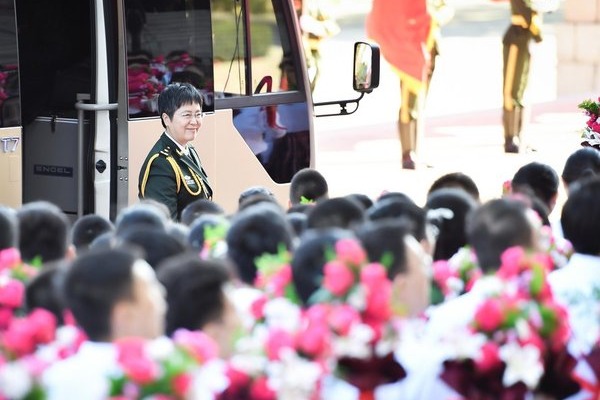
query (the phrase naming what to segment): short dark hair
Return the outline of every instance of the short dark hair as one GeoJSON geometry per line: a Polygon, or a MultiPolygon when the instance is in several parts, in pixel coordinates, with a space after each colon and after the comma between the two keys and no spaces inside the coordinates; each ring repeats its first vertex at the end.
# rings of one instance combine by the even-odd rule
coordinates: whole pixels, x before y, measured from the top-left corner
{"type": "Polygon", "coordinates": [[[163,214],[160,210],[150,203],[136,203],[122,210],[117,217],[115,225],[117,235],[121,235],[126,231],[130,229],[137,229],[137,228],[166,230],[167,225],[170,221],[167,216],[163,214]]]}
{"type": "Polygon", "coordinates": [[[484,272],[491,272],[496,270],[500,265],[502,253],[507,249],[514,246],[520,246],[531,248],[533,240],[532,226],[527,214],[528,207],[521,201],[515,199],[503,198],[489,201],[478,208],[467,217],[466,231],[468,242],[474,249],[480,266],[484,272]]]}
{"type": "Polygon", "coordinates": [[[531,162],[518,169],[510,183],[514,192],[518,192],[521,185],[531,188],[535,196],[542,200],[549,210],[553,207],[552,201],[558,193],[559,180],[558,175],[554,169],[549,165],[537,162],[531,162]]]}
{"type": "Polygon", "coordinates": [[[188,104],[199,104],[202,109],[203,105],[203,100],[199,91],[190,83],[180,83],[176,82],[168,85],[160,94],[158,98],[158,110],[163,128],[166,128],[162,115],[165,114],[171,119],[173,119],[174,113],[182,106],[188,104]]]}
{"type": "Polygon", "coordinates": [[[74,223],[71,229],[71,237],[72,243],[78,252],[86,250],[89,246],[97,237],[106,232],[112,232],[115,228],[111,221],[104,217],[96,214],[89,214],[79,217],[74,223]]]}
{"type": "Polygon", "coordinates": [[[417,205],[411,199],[405,199],[401,197],[394,196],[379,200],[367,211],[367,215],[370,220],[375,221],[385,219],[400,219],[404,220],[412,226],[411,233],[419,242],[426,238],[427,221],[425,210],[417,205]]]}
{"type": "Polygon", "coordinates": [[[68,249],[70,223],[65,214],[55,205],[46,201],[35,201],[24,205],[17,211],[17,215],[19,222],[19,247],[22,259],[28,263],[37,257],[41,257],[43,263],[61,259],[65,257],[68,249]]]}
{"type": "Polygon", "coordinates": [[[597,256],[600,256],[600,179],[597,177],[582,180],[574,185],[570,194],[562,209],[561,219],[561,223],[564,235],[572,244],[575,251],[579,253],[597,256]]]}
{"type": "Polygon", "coordinates": [[[600,175],[600,151],[591,147],[585,147],[580,149],[579,149],[570,155],[567,159],[564,166],[562,174],[562,178],[566,185],[569,186],[579,180],[600,175]]]}
{"type": "Polygon", "coordinates": [[[213,228],[223,224],[228,230],[230,223],[223,215],[205,214],[198,217],[190,227],[190,232],[188,236],[188,243],[190,247],[197,250],[201,250],[204,246],[206,229],[210,227],[213,228]]]}
{"type": "Polygon", "coordinates": [[[158,229],[137,228],[128,230],[119,237],[123,243],[140,247],[143,250],[144,258],[153,269],[156,269],[163,260],[172,256],[180,254],[186,251],[186,247],[178,240],[171,235],[158,229]]]}
{"type": "Polygon", "coordinates": [[[399,220],[394,220],[386,219],[367,223],[358,230],[357,235],[361,242],[371,262],[384,262],[386,257],[391,256],[391,264],[386,265],[388,278],[392,280],[399,274],[408,272],[406,247],[404,242],[405,236],[410,234],[408,225],[399,220]]]}
{"type": "Polygon", "coordinates": [[[262,186],[253,186],[246,189],[240,193],[238,200],[238,204],[240,204],[246,199],[252,196],[259,195],[264,195],[273,197],[274,196],[272,192],[267,188],[262,186]]]}
{"type": "Polygon", "coordinates": [[[62,293],[61,289],[67,269],[64,261],[57,261],[55,265],[51,266],[45,266],[40,273],[27,283],[25,295],[26,300],[25,302],[28,313],[37,308],[42,308],[52,313],[56,318],[58,324],[61,325],[64,323],[64,312],[66,308],[65,302],[62,293]]]}
{"type": "Polygon", "coordinates": [[[275,206],[283,211],[283,209],[274,196],[262,193],[256,193],[258,194],[251,195],[241,200],[238,206],[238,212],[246,209],[258,204],[265,203],[271,204],[275,206]]]}
{"type": "Polygon", "coordinates": [[[368,209],[373,205],[373,201],[370,197],[365,194],[357,193],[354,193],[344,196],[356,202],[362,206],[364,210],[368,209]]]}
{"type": "Polygon", "coordinates": [[[133,298],[133,265],[139,258],[130,250],[121,248],[91,251],[80,256],[74,261],[65,278],[64,291],[67,306],[72,312],[77,322],[92,341],[107,341],[112,334],[111,315],[116,304],[121,301],[133,298]]]}
{"type": "Polygon", "coordinates": [[[161,264],[158,279],[166,288],[168,309],[166,316],[166,334],[170,336],[175,331],[180,328],[191,330],[200,330],[209,322],[221,320],[224,310],[224,289],[229,280],[228,270],[222,262],[215,260],[200,260],[196,254],[184,254],[170,259],[161,264]]]}
{"type": "Polygon", "coordinates": [[[304,168],[295,173],[292,178],[290,186],[289,198],[292,205],[302,203],[302,197],[310,201],[317,201],[328,197],[328,185],[326,180],[320,172],[311,168],[304,168]]]}
{"type": "Polygon", "coordinates": [[[289,250],[292,246],[292,240],[293,234],[289,225],[286,220],[282,211],[272,204],[266,203],[255,205],[238,213],[233,217],[226,237],[228,256],[234,264],[241,280],[252,285],[256,277],[256,271],[255,259],[265,253],[277,254],[280,244],[289,250]]]}
{"type": "Polygon", "coordinates": [[[197,199],[190,203],[182,210],[181,215],[181,222],[187,226],[191,226],[195,219],[202,215],[209,214],[220,215],[224,215],[225,213],[222,207],[218,204],[210,200],[206,199],[197,199]]]}
{"type": "Polygon", "coordinates": [[[428,191],[428,195],[435,191],[442,188],[459,188],[465,191],[471,195],[475,200],[479,202],[480,198],[479,190],[474,180],[469,176],[461,172],[454,172],[443,175],[433,182],[428,191]]]}
{"type": "Polygon", "coordinates": [[[327,253],[333,250],[336,242],[341,239],[355,238],[355,235],[350,231],[338,228],[328,228],[330,229],[307,230],[301,238],[300,244],[294,253],[291,265],[294,286],[303,304],[307,305],[311,296],[321,287],[324,272],[322,272],[327,261],[327,253]]]}
{"type": "Polygon", "coordinates": [[[15,210],[11,208],[0,205],[0,250],[11,248],[16,248],[18,245],[18,223],[17,214],[15,210]]]}
{"type": "Polygon", "coordinates": [[[458,188],[443,188],[434,191],[429,194],[425,207],[428,211],[433,210],[446,209],[452,212],[452,216],[447,216],[442,212],[433,212],[440,215],[434,215],[430,221],[438,230],[433,258],[434,261],[441,260],[447,260],[453,256],[459,249],[467,244],[467,239],[465,230],[467,215],[479,206],[472,196],[463,190],[458,188]]]}
{"type": "Polygon", "coordinates": [[[294,212],[290,213],[286,213],[285,217],[288,222],[292,228],[294,233],[296,237],[300,237],[308,227],[308,218],[306,214],[299,212],[294,212]]]}
{"type": "Polygon", "coordinates": [[[338,197],[319,201],[308,213],[308,228],[324,228],[337,227],[345,229],[351,229],[361,224],[365,221],[365,211],[357,202],[348,198],[338,197]]]}

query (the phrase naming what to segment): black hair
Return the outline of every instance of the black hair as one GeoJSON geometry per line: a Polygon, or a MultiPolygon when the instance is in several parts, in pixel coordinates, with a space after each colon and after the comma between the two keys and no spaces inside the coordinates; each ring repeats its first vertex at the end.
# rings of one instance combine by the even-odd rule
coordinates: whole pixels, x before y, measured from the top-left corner
{"type": "Polygon", "coordinates": [[[139,228],[126,230],[120,237],[121,241],[127,245],[132,245],[137,246],[143,250],[144,258],[154,270],[165,259],[175,255],[180,254],[186,251],[186,247],[178,240],[166,232],[158,229],[139,228]]]}
{"type": "Polygon", "coordinates": [[[292,205],[301,203],[303,198],[307,200],[315,202],[328,197],[328,185],[326,180],[320,172],[311,168],[304,168],[294,174],[291,180],[289,195],[290,202],[292,205]]]}
{"type": "Polygon", "coordinates": [[[569,156],[566,161],[563,169],[562,176],[563,181],[569,186],[578,180],[600,175],[600,151],[591,147],[585,147],[576,151],[569,156]]]}
{"type": "Polygon", "coordinates": [[[258,204],[265,203],[271,204],[277,207],[283,212],[283,209],[279,203],[278,203],[276,198],[272,195],[261,193],[257,193],[252,195],[248,196],[241,200],[238,206],[238,212],[246,209],[258,204]]]}
{"type": "Polygon", "coordinates": [[[308,214],[308,228],[327,228],[336,227],[346,229],[350,229],[361,224],[365,221],[365,212],[362,207],[356,201],[342,197],[327,199],[320,201],[312,208],[308,214]]]}
{"type": "Polygon", "coordinates": [[[388,219],[374,222],[369,222],[364,225],[358,230],[357,235],[361,242],[371,262],[383,262],[387,268],[388,279],[393,280],[399,274],[406,273],[408,269],[406,247],[404,242],[405,236],[410,234],[409,228],[406,224],[399,220],[388,219]]]}
{"type": "Polygon", "coordinates": [[[564,237],[571,242],[575,251],[579,253],[596,256],[600,256],[600,179],[596,177],[582,180],[573,185],[571,192],[567,200],[562,209],[561,221],[564,237]]]}
{"type": "Polygon", "coordinates": [[[271,204],[265,203],[255,205],[236,214],[232,219],[226,238],[228,250],[228,256],[233,262],[237,270],[239,278],[246,283],[252,285],[256,277],[256,271],[255,259],[265,253],[277,254],[280,244],[287,249],[291,249],[293,233],[283,214],[282,210],[271,204]]]}
{"type": "Polygon", "coordinates": [[[77,251],[80,252],[87,249],[89,246],[97,237],[106,232],[112,232],[115,228],[111,221],[104,217],[96,214],[89,214],[79,217],[74,223],[71,230],[71,240],[77,251]]]}
{"type": "Polygon", "coordinates": [[[446,215],[441,211],[430,211],[435,214],[429,221],[436,226],[438,231],[433,258],[434,261],[441,260],[447,260],[453,256],[459,249],[467,244],[467,239],[465,229],[467,215],[477,208],[478,204],[474,198],[462,189],[454,188],[444,188],[433,191],[429,195],[425,207],[428,211],[433,210],[446,209],[451,211],[452,215],[446,215]]]}
{"type": "Polygon", "coordinates": [[[160,94],[158,98],[158,110],[163,128],[166,128],[163,118],[163,114],[165,114],[171,119],[173,119],[174,114],[181,106],[188,104],[199,104],[202,109],[203,105],[203,100],[199,91],[190,83],[177,83],[170,83],[160,94]]]}
{"type": "Polygon", "coordinates": [[[224,264],[216,260],[200,260],[196,254],[184,254],[170,259],[161,264],[158,279],[166,288],[168,309],[166,316],[166,334],[170,336],[175,331],[180,328],[191,330],[201,330],[209,322],[221,320],[224,310],[224,289],[229,280],[228,270],[224,264]]]}
{"type": "Polygon", "coordinates": [[[300,237],[305,231],[308,227],[308,218],[306,214],[299,212],[291,212],[293,213],[288,213],[284,216],[292,228],[294,233],[296,237],[300,237]]]}
{"type": "Polygon", "coordinates": [[[116,232],[119,236],[128,230],[141,228],[144,229],[156,229],[166,231],[167,224],[170,220],[157,208],[151,204],[147,203],[136,203],[122,210],[117,217],[116,222],[116,232]]]}
{"type": "Polygon", "coordinates": [[[324,266],[327,261],[327,253],[333,250],[336,242],[341,239],[355,238],[351,231],[338,228],[328,228],[330,229],[307,230],[301,238],[299,246],[294,253],[291,265],[294,286],[303,304],[307,305],[311,296],[321,287],[324,266]]]}
{"type": "Polygon", "coordinates": [[[63,297],[61,289],[66,272],[66,267],[63,260],[52,266],[45,266],[40,273],[26,284],[25,301],[27,313],[37,308],[42,308],[52,313],[55,317],[59,325],[63,325],[64,321],[64,312],[66,309],[65,301],[63,297]]]}
{"type": "Polygon", "coordinates": [[[124,300],[132,299],[134,295],[133,282],[133,266],[138,258],[131,250],[121,248],[96,251],[91,251],[80,256],[75,260],[67,272],[64,285],[64,292],[67,306],[71,310],[76,321],[91,341],[106,341],[112,336],[111,315],[116,304],[124,300]]]}
{"type": "Polygon", "coordinates": [[[70,227],[69,221],[64,213],[55,205],[46,201],[35,201],[24,205],[17,211],[17,215],[19,223],[19,247],[22,259],[28,263],[37,257],[41,257],[43,263],[61,259],[66,256],[69,240],[68,235],[70,227]]]}
{"type": "Polygon", "coordinates": [[[274,196],[272,192],[267,188],[262,186],[253,186],[246,189],[240,193],[238,200],[238,204],[240,204],[246,199],[252,196],[259,195],[271,196],[272,197],[274,196]]]}
{"type": "Polygon", "coordinates": [[[373,205],[375,205],[380,202],[385,200],[396,199],[400,201],[411,202],[415,203],[414,202],[408,195],[402,192],[398,192],[393,191],[389,192],[385,192],[381,194],[373,205]]]}
{"type": "Polygon", "coordinates": [[[537,162],[531,162],[521,167],[515,174],[511,182],[513,192],[519,192],[519,186],[529,187],[538,198],[543,201],[549,211],[553,208],[553,202],[558,192],[559,180],[558,175],[554,169],[549,165],[537,162]]]}
{"type": "Polygon", "coordinates": [[[288,213],[292,213],[296,212],[301,213],[307,215],[312,209],[315,205],[314,203],[306,203],[302,204],[296,204],[289,207],[286,211],[288,213]]]}
{"type": "Polygon", "coordinates": [[[14,248],[18,247],[18,220],[16,211],[14,209],[0,205],[0,250],[10,248],[14,248]]]}
{"type": "Polygon", "coordinates": [[[473,179],[469,176],[461,172],[454,172],[443,175],[433,182],[428,191],[428,195],[437,190],[443,188],[459,188],[465,191],[469,194],[479,203],[480,197],[479,189],[473,179]]]}
{"type": "Polygon", "coordinates": [[[364,194],[358,193],[353,193],[351,194],[345,196],[345,197],[358,203],[365,211],[370,208],[373,204],[373,202],[370,197],[364,194]]]}
{"type": "Polygon", "coordinates": [[[484,272],[493,272],[500,266],[500,255],[507,249],[514,246],[522,246],[529,249],[533,244],[533,228],[527,214],[527,205],[520,200],[505,198],[489,201],[477,209],[467,217],[466,231],[468,242],[474,249],[480,266],[484,272]]]}
{"type": "Polygon", "coordinates": [[[225,213],[222,207],[218,204],[210,200],[206,199],[197,199],[190,203],[182,210],[181,215],[181,222],[187,226],[191,226],[195,219],[204,214],[224,215],[225,213]]]}
{"type": "Polygon", "coordinates": [[[412,200],[397,196],[380,199],[367,211],[368,218],[372,221],[392,218],[405,220],[411,227],[411,234],[419,241],[426,239],[426,231],[427,223],[425,210],[415,204],[412,200]]]}

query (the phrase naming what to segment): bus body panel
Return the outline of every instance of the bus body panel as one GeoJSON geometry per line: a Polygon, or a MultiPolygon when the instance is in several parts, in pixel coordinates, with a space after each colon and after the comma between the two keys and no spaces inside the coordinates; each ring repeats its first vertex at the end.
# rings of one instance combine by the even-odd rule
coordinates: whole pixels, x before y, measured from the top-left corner
{"type": "Polygon", "coordinates": [[[22,135],[20,126],[0,129],[0,203],[12,207],[19,207],[22,203],[22,135]]]}

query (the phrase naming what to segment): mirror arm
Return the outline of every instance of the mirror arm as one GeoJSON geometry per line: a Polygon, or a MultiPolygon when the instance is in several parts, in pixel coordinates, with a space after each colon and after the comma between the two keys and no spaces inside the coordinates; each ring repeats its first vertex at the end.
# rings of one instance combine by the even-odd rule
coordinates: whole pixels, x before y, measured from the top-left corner
{"type": "Polygon", "coordinates": [[[356,99],[342,100],[314,103],[313,105],[315,108],[320,106],[339,105],[340,109],[338,113],[318,114],[314,115],[317,117],[336,116],[346,115],[350,115],[356,112],[359,107],[359,101],[363,98],[365,93],[361,92],[360,96],[356,99]],[[351,111],[347,110],[347,104],[356,104],[355,108],[351,111]]]}

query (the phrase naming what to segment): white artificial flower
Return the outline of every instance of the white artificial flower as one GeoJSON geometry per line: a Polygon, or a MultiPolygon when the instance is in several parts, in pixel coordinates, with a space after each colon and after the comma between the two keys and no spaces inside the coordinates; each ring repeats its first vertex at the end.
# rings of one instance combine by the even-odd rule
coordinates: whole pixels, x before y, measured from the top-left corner
{"type": "Polygon", "coordinates": [[[360,285],[353,290],[352,290],[348,297],[348,304],[355,309],[360,312],[366,309],[366,293],[364,287],[360,285]]]}
{"type": "Polygon", "coordinates": [[[69,325],[65,325],[60,327],[56,330],[56,341],[59,345],[68,346],[73,345],[79,336],[79,330],[74,326],[69,325]]]}
{"type": "Polygon", "coordinates": [[[522,347],[517,342],[510,342],[500,348],[499,355],[501,359],[505,362],[506,368],[503,377],[503,383],[507,388],[519,382],[523,382],[528,388],[533,389],[537,386],[544,372],[544,368],[540,360],[540,352],[538,348],[529,344],[522,347]]]}
{"type": "Polygon", "coordinates": [[[465,327],[460,329],[456,329],[450,332],[443,337],[442,346],[442,350],[444,355],[444,359],[475,359],[479,358],[480,352],[482,347],[486,341],[485,335],[478,333],[472,333],[465,327]]]}
{"type": "Polygon", "coordinates": [[[382,339],[377,342],[375,348],[375,354],[379,357],[384,357],[393,352],[396,348],[396,342],[395,340],[387,339],[382,339]]]}
{"type": "Polygon", "coordinates": [[[301,358],[293,349],[283,349],[280,354],[280,360],[277,362],[270,362],[267,368],[268,376],[268,384],[277,394],[278,400],[304,400],[311,397],[311,395],[317,386],[317,383],[322,373],[321,367],[317,363],[301,358]]]}
{"type": "Polygon", "coordinates": [[[146,343],[145,346],[145,350],[151,359],[158,361],[162,361],[167,359],[174,352],[175,348],[173,342],[169,338],[162,336],[146,343]]]}
{"type": "Polygon", "coordinates": [[[32,379],[25,366],[22,362],[15,362],[4,364],[0,369],[0,394],[4,397],[10,399],[22,399],[31,391],[33,384],[32,379]]]}
{"type": "Polygon", "coordinates": [[[333,351],[336,356],[341,357],[347,356],[348,357],[365,359],[371,356],[371,350],[370,343],[375,335],[372,328],[365,324],[353,324],[347,336],[341,337],[335,337],[333,341],[333,351]]]}
{"type": "Polygon", "coordinates": [[[277,298],[267,302],[264,307],[264,313],[267,325],[271,328],[276,327],[284,330],[288,332],[296,332],[300,323],[300,317],[301,313],[299,307],[287,299],[283,298],[277,298]]]}
{"type": "Polygon", "coordinates": [[[191,393],[191,398],[195,400],[213,400],[229,386],[230,382],[226,375],[226,365],[223,360],[215,359],[206,363],[194,371],[192,378],[191,393]]]}
{"type": "Polygon", "coordinates": [[[447,295],[449,299],[457,296],[462,292],[464,288],[464,284],[462,280],[460,278],[454,277],[449,277],[446,282],[447,285],[451,292],[447,295]]]}
{"type": "Polygon", "coordinates": [[[265,369],[267,365],[268,361],[267,357],[263,355],[247,354],[242,355],[238,354],[231,357],[230,361],[233,367],[238,370],[247,374],[247,375],[255,377],[261,374],[265,369]]]}

